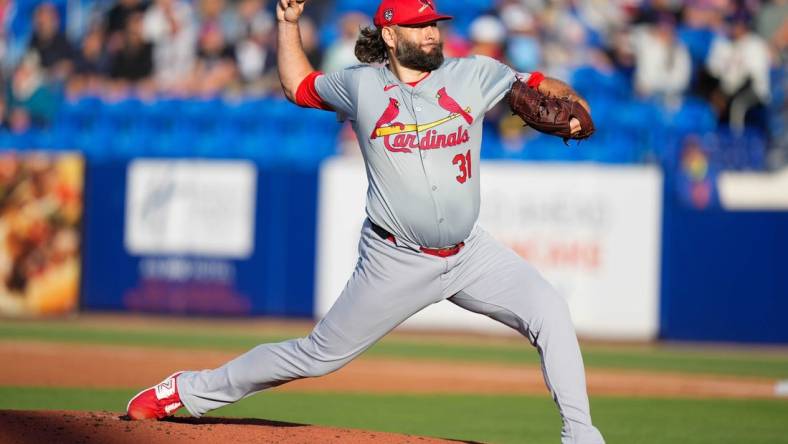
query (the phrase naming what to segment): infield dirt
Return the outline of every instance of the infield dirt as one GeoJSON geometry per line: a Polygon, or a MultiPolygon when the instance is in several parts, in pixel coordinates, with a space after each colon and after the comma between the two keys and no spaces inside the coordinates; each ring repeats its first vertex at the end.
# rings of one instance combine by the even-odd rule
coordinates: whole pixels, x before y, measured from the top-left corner
{"type": "MultiPolygon", "coordinates": [[[[0,366],[0,381],[8,386],[111,388],[142,388],[150,386],[177,370],[214,368],[235,357],[235,353],[204,350],[177,350],[127,346],[92,345],[26,341],[0,341],[0,362],[11,362],[15,365],[0,366]]],[[[404,360],[361,357],[337,372],[318,378],[295,381],[276,390],[319,392],[395,393],[547,394],[539,366],[531,365],[404,360]]],[[[593,395],[610,395],[664,397],[744,398],[773,398],[776,381],[764,378],[605,369],[587,368],[589,392],[593,395]]]]}
{"type": "Polygon", "coordinates": [[[389,444],[396,443],[435,444],[457,442],[434,438],[340,428],[312,426],[301,424],[253,419],[221,418],[174,418],[163,421],[128,421],[113,412],[34,411],[0,410],[0,444],[81,443],[85,444],[194,443],[259,443],[305,444],[322,443],[334,444],[343,443],[376,443],[389,444]]]}

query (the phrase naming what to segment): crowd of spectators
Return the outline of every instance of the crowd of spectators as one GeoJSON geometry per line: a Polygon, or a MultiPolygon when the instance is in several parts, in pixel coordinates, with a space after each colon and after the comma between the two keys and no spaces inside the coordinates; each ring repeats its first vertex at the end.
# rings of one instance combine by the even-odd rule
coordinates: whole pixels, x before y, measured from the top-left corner
{"type": "MultiPolygon", "coordinates": [[[[785,111],[775,100],[783,101],[785,86],[772,84],[788,59],[788,0],[497,0],[465,2],[445,0],[437,6],[452,13],[468,10],[472,14],[444,24],[445,53],[449,56],[483,54],[502,60],[522,72],[540,70],[554,77],[577,80],[580,75],[608,82],[620,96],[659,101],[667,107],[676,107],[688,96],[700,97],[712,105],[721,124],[738,130],[749,126],[770,134],[768,108],[785,111]]],[[[212,97],[228,95],[278,95],[274,5],[268,0],[142,0],[92,1],[36,3],[28,33],[19,32],[14,20],[27,1],[0,0],[0,51],[3,91],[0,101],[0,121],[15,131],[51,121],[59,97],[100,96],[110,100],[126,97],[212,97]]],[[[309,59],[318,70],[333,71],[357,63],[352,50],[360,27],[369,25],[375,2],[355,2],[370,9],[362,12],[342,8],[343,0],[312,0],[301,23],[302,39],[309,59]]]]}

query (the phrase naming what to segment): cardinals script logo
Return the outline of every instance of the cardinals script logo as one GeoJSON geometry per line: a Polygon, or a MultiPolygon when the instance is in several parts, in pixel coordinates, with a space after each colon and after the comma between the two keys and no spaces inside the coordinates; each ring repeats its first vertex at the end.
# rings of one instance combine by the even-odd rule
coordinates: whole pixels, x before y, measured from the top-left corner
{"type": "Polygon", "coordinates": [[[400,102],[394,98],[389,98],[389,103],[376,123],[370,137],[372,141],[382,136],[384,145],[390,152],[412,153],[412,149],[425,150],[453,147],[469,141],[468,131],[460,124],[455,131],[445,134],[432,129],[461,117],[470,126],[473,122],[470,107],[463,108],[459,103],[446,92],[446,88],[442,87],[436,92],[437,105],[450,113],[445,117],[430,123],[420,124],[405,124],[396,120],[400,112],[400,102]]]}

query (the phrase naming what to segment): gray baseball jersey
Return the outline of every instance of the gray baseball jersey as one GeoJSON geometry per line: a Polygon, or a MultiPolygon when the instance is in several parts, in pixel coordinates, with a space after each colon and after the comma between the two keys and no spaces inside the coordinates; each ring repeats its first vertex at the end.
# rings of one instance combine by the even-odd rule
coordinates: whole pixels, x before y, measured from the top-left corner
{"type": "Polygon", "coordinates": [[[402,82],[386,67],[363,65],[318,77],[315,84],[319,96],[337,111],[341,119],[350,119],[358,137],[368,174],[367,215],[372,221],[392,233],[399,242],[409,246],[442,247],[456,244],[467,238],[478,217],[480,204],[478,168],[484,114],[503,98],[515,80],[516,73],[509,67],[489,57],[475,56],[461,59],[448,59],[414,87],[402,82]]]}
{"type": "Polygon", "coordinates": [[[604,439],[591,421],[583,363],[566,302],[535,269],[476,225],[479,208],[478,164],[483,114],[503,97],[516,76],[510,68],[484,56],[449,60],[414,87],[402,83],[385,67],[360,66],[317,78],[315,86],[320,96],[344,118],[352,121],[365,157],[369,182],[367,210],[369,220],[364,223],[359,243],[359,258],[354,272],[334,305],[308,336],[278,343],[262,344],[217,369],[182,373],[177,380],[180,401],[196,417],[253,394],[300,378],[320,376],[341,368],[410,316],[432,304],[447,300],[468,310],[485,315],[517,330],[539,349],[545,381],[563,419],[562,444],[604,444],[604,439]],[[461,243],[465,246],[445,258],[423,253],[417,246],[436,248],[461,243]],[[370,220],[394,234],[396,244],[378,235],[370,220]]]}

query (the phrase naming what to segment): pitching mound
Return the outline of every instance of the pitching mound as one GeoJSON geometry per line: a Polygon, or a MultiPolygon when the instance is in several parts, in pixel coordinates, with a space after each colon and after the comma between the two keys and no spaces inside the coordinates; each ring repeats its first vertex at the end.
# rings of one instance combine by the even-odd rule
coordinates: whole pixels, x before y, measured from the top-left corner
{"type": "Polygon", "coordinates": [[[406,435],[327,427],[253,419],[219,418],[173,418],[163,421],[127,421],[116,412],[35,411],[0,410],[0,444],[81,443],[121,444],[190,443],[293,443],[412,443],[424,444],[457,442],[446,440],[406,435]]]}

